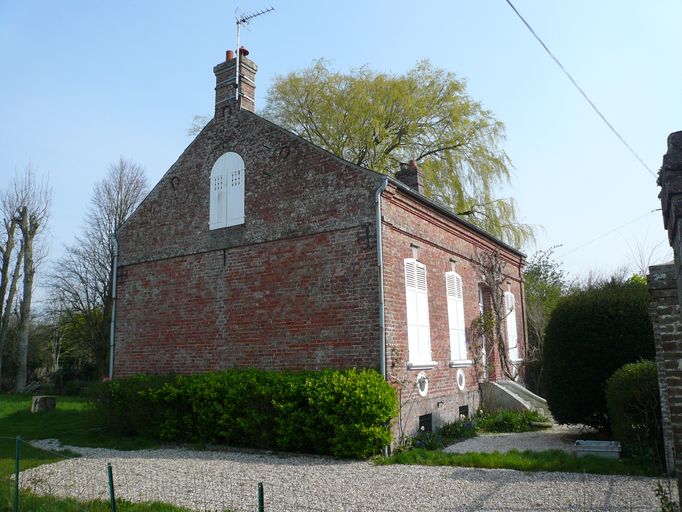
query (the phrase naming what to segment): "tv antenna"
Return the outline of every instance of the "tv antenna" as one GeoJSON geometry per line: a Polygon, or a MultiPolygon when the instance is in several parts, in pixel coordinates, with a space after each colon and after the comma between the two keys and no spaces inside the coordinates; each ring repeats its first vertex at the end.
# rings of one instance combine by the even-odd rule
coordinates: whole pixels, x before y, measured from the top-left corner
{"type": "Polygon", "coordinates": [[[236,59],[237,57],[235,76],[235,99],[239,102],[239,87],[240,65],[241,52],[240,41],[240,34],[241,26],[246,26],[255,18],[269,13],[275,11],[274,7],[269,7],[269,8],[249,14],[243,14],[240,16],[236,16],[236,32],[237,38],[236,59]]]}

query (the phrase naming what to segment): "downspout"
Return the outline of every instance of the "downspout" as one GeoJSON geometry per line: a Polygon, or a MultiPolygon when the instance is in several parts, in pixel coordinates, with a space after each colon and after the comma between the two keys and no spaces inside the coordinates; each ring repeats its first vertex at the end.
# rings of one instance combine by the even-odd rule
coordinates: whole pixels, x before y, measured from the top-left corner
{"type": "Polygon", "coordinates": [[[380,358],[380,372],[385,381],[387,377],[386,368],[386,341],[385,330],[384,289],[383,261],[382,240],[382,221],[381,198],[382,193],[387,189],[388,183],[388,177],[384,177],[382,183],[377,189],[375,193],[376,211],[376,229],[377,251],[377,262],[379,273],[379,279],[380,301],[379,308],[380,330],[379,356],[380,358]]]}
{"type": "Polygon", "coordinates": [[[110,328],[110,351],[109,374],[109,379],[113,381],[114,365],[115,343],[115,326],[116,304],[117,293],[116,290],[117,280],[116,282],[119,251],[118,243],[115,234],[111,234],[114,255],[112,273],[112,304],[110,328]]]}

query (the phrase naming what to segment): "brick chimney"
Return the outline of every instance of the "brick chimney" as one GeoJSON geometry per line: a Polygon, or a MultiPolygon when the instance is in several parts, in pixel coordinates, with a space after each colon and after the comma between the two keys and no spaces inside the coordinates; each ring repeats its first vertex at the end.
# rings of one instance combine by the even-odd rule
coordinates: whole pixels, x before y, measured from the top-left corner
{"type": "Polygon", "coordinates": [[[229,50],[226,53],[226,58],[225,62],[219,64],[214,67],[214,72],[216,76],[216,87],[215,114],[217,116],[223,112],[226,107],[237,105],[238,108],[254,112],[255,108],[255,75],[257,71],[257,65],[247,57],[249,53],[246,48],[241,47],[239,51],[239,63],[240,67],[239,86],[240,91],[238,102],[235,93],[235,89],[236,75],[235,71],[237,63],[237,59],[233,51],[229,50]]]}
{"type": "Polygon", "coordinates": [[[424,193],[424,175],[423,170],[419,168],[415,160],[410,160],[408,164],[400,163],[400,170],[396,173],[394,177],[412,189],[423,195],[424,193]]]}

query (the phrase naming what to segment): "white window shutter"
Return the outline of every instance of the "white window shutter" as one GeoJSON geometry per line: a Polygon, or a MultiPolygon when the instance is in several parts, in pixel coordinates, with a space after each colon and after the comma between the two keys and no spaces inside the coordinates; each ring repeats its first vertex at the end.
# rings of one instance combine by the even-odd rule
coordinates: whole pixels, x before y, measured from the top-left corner
{"type": "Polygon", "coordinates": [[[245,171],[243,159],[236,153],[229,152],[220,156],[213,166],[211,173],[210,191],[209,224],[210,229],[222,228],[237,225],[244,223],[244,193],[245,171]]]}
{"type": "Polygon", "coordinates": [[[454,361],[463,361],[467,360],[467,352],[465,330],[463,288],[461,276],[454,272],[448,272],[445,274],[446,280],[446,288],[450,337],[451,359],[454,361]]]}
{"type": "Polygon", "coordinates": [[[227,153],[228,158],[227,163],[227,226],[239,225],[244,223],[244,202],[245,168],[243,160],[237,153],[227,153]]]}
{"type": "Polygon", "coordinates": [[[226,173],[226,169],[225,160],[221,157],[215,163],[212,169],[210,180],[209,211],[209,229],[214,229],[226,227],[226,206],[227,202],[226,173]]]}
{"type": "Polygon", "coordinates": [[[512,361],[519,361],[518,340],[516,317],[515,298],[512,292],[505,292],[504,296],[505,302],[505,306],[507,314],[506,318],[507,332],[507,338],[509,353],[509,359],[512,361]]]}
{"type": "Polygon", "coordinates": [[[405,274],[406,296],[409,358],[411,364],[431,364],[431,352],[428,301],[428,291],[425,266],[414,259],[406,259],[404,262],[405,274]]]}

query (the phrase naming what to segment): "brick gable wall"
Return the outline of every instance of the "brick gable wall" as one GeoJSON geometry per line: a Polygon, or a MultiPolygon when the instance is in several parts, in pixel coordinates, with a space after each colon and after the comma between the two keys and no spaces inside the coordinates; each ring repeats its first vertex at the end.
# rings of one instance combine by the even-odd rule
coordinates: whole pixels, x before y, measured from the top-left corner
{"type": "Polygon", "coordinates": [[[269,368],[379,367],[378,277],[376,256],[374,191],[382,179],[345,163],[249,112],[227,112],[225,119],[212,120],[155,187],[130,220],[119,231],[120,258],[116,331],[115,376],[120,377],[137,373],[188,373],[241,366],[269,368]],[[208,230],[210,169],[217,158],[229,150],[241,155],[245,163],[245,224],[217,230],[208,230]]]}

